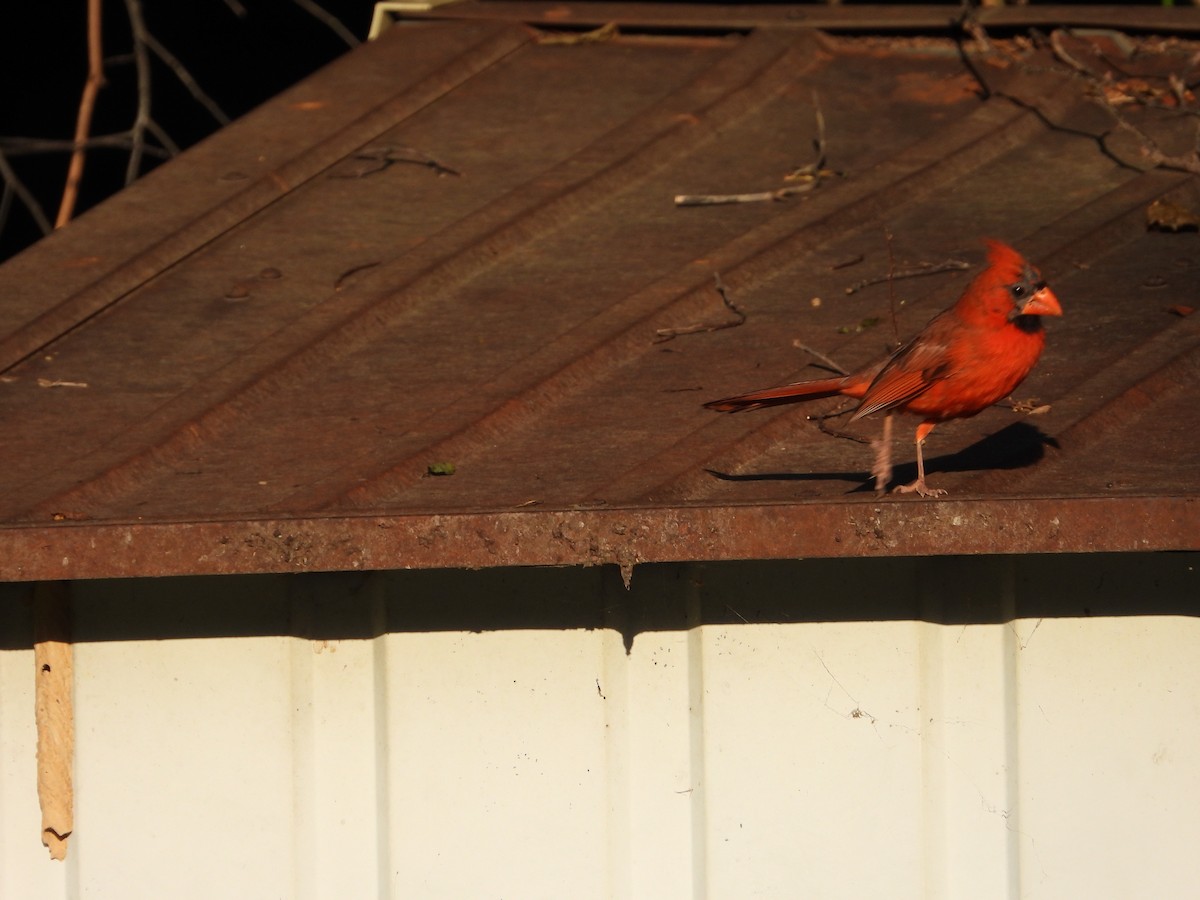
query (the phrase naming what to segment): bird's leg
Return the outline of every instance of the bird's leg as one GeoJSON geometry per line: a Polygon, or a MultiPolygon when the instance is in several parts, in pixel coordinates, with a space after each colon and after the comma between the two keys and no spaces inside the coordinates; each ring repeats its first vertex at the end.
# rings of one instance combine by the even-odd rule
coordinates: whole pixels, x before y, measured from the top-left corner
{"type": "Polygon", "coordinates": [[[934,428],[936,423],[924,422],[916,429],[916,451],[918,474],[917,479],[912,483],[896,487],[894,492],[905,493],[914,492],[923,497],[932,497],[943,496],[948,492],[943,489],[930,488],[926,485],[923,461],[923,454],[922,450],[925,440],[934,428]]]}
{"type": "Polygon", "coordinates": [[[875,488],[877,495],[883,495],[886,491],[892,476],[891,454],[892,446],[892,415],[889,411],[884,418],[882,437],[871,441],[871,445],[874,452],[874,460],[872,468],[872,475],[875,481],[875,488]]]}

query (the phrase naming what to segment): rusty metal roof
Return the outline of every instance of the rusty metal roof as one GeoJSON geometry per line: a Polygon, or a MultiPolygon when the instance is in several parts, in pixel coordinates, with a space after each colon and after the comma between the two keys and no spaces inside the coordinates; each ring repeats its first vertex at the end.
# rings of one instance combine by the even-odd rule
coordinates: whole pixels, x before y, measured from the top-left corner
{"type": "MultiPolygon", "coordinates": [[[[890,37],[819,33],[779,6],[760,21],[726,23],[720,8],[605,5],[600,14],[621,26],[589,37],[527,26],[591,24],[600,4],[465,4],[396,26],[0,268],[0,402],[6,434],[0,449],[0,577],[8,580],[197,573],[588,563],[790,557],[1200,548],[1200,315],[1186,316],[1200,294],[1200,241],[1186,214],[1200,208],[1194,158],[1200,55],[1188,40],[1093,32],[994,41],[973,22],[961,47],[950,36],[890,37]],[[935,501],[866,492],[869,448],[819,432],[802,406],[726,416],[701,409],[701,401],[809,376],[812,348],[850,366],[875,358],[891,343],[893,295],[903,335],[953,300],[972,273],[960,269],[851,287],[945,259],[979,264],[985,234],[1011,241],[1039,265],[1065,306],[1039,366],[1017,394],[1036,415],[1001,407],[939,428],[925,449],[930,477],[951,496],[935,501]],[[675,196],[776,192],[788,172],[812,162],[822,124],[829,168],[813,189],[774,201],[678,207],[675,196]],[[1147,225],[1153,202],[1173,203],[1179,231],[1147,225]],[[723,304],[713,282],[718,274],[744,322],[723,304]]],[[[910,428],[897,441],[898,477],[912,476],[910,428]]],[[[1154,10],[1155,22],[1185,33],[1197,19],[1154,10]]]]}

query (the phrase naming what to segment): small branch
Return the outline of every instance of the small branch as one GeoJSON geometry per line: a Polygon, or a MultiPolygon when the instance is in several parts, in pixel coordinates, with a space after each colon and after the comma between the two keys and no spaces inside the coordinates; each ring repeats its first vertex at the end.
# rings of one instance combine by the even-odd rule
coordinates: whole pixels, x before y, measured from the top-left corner
{"type": "Polygon", "coordinates": [[[842,439],[850,440],[858,443],[867,444],[873,443],[872,439],[859,435],[831,428],[825,424],[827,419],[834,418],[849,414],[853,411],[849,399],[843,399],[841,406],[834,412],[818,415],[809,415],[808,420],[816,422],[820,431],[825,434],[842,439]]]}
{"type": "Polygon", "coordinates": [[[1076,59],[1067,51],[1062,42],[1063,29],[1056,29],[1049,34],[1049,43],[1053,54],[1057,59],[1083,75],[1090,80],[1094,80],[1098,77],[1093,71],[1076,59]]]}
{"type": "MultiPolygon", "coordinates": [[[[80,145],[73,141],[22,137],[2,137],[0,141],[0,149],[8,156],[19,156],[58,152],[74,152],[80,145]]],[[[128,150],[132,145],[131,134],[127,131],[118,133],[90,137],[81,145],[86,149],[113,149],[128,150]]],[[[145,147],[145,154],[167,159],[172,153],[157,147],[145,147]]]]}
{"type": "Polygon", "coordinates": [[[1134,126],[1123,120],[1118,120],[1117,126],[1130,132],[1141,140],[1143,145],[1140,149],[1143,156],[1154,167],[1187,172],[1194,174],[1200,174],[1200,153],[1194,151],[1189,155],[1170,155],[1163,152],[1155,142],[1134,126]]]}
{"type": "Polygon", "coordinates": [[[792,345],[814,357],[830,370],[839,375],[848,375],[847,371],[828,356],[803,343],[798,340],[793,340],[792,345]]]}
{"type": "Polygon", "coordinates": [[[669,328],[657,329],[655,343],[663,343],[671,340],[681,335],[710,332],[743,325],[748,316],[734,304],[730,296],[728,288],[721,279],[719,273],[714,273],[714,285],[725,307],[735,315],[735,320],[714,324],[698,324],[676,328],[669,328]]]}
{"type": "Polygon", "coordinates": [[[223,126],[229,124],[230,119],[212,98],[205,93],[191,74],[181,62],[163,45],[150,33],[146,31],[143,36],[147,47],[170,69],[198,103],[202,105],[219,124],[223,126]]]}
{"type": "Polygon", "coordinates": [[[859,281],[844,290],[847,295],[852,294],[864,288],[877,284],[901,279],[919,277],[950,271],[966,270],[970,268],[970,264],[961,260],[949,259],[939,264],[922,263],[910,268],[859,281]]]}
{"type": "Polygon", "coordinates": [[[10,191],[24,204],[43,235],[49,234],[53,228],[41,205],[32,193],[19,178],[8,162],[4,153],[0,151],[0,176],[4,181],[6,194],[10,191]]]}
{"type": "Polygon", "coordinates": [[[785,175],[784,180],[793,182],[797,181],[812,182],[814,187],[821,177],[827,177],[841,174],[827,169],[827,144],[825,120],[818,93],[814,88],[812,92],[812,100],[814,108],[814,116],[817,134],[813,141],[813,148],[816,155],[815,161],[799,167],[785,175]]]}
{"type": "Polygon", "coordinates": [[[145,143],[145,134],[150,118],[151,94],[151,76],[148,53],[147,31],[141,12],[140,0],[124,0],[133,38],[133,52],[137,75],[137,104],[134,124],[130,130],[132,145],[125,178],[126,185],[130,184],[139,176],[145,143]]]}
{"type": "Polygon", "coordinates": [[[295,4],[311,16],[324,24],[351,48],[358,46],[361,42],[343,23],[313,0],[292,0],[295,4]]]}
{"type": "Polygon", "coordinates": [[[889,302],[894,342],[898,346],[901,340],[898,323],[895,286],[895,262],[893,240],[893,233],[884,225],[884,233],[888,259],[888,270],[889,302]]]}
{"type": "Polygon", "coordinates": [[[743,203],[782,201],[790,196],[809,192],[817,186],[817,182],[813,181],[802,185],[792,185],[769,191],[734,194],[681,194],[674,197],[675,205],[681,207],[721,205],[743,203]]]}
{"type": "MultiPolygon", "coordinates": [[[[152,134],[163,146],[167,155],[176,156],[182,152],[181,148],[176,144],[154,119],[150,118],[146,123],[146,130],[152,134]]],[[[142,155],[150,155],[156,148],[146,145],[143,140],[141,148],[142,155]]]]}
{"type": "Polygon", "coordinates": [[[972,58],[963,39],[964,34],[969,35],[979,47],[982,55],[990,55],[994,49],[983,27],[978,20],[975,9],[970,3],[964,3],[962,14],[958,22],[959,29],[952,34],[960,60],[979,86],[982,99],[987,100],[992,96],[993,91],[982,71],[972,58]]]}
{"type": "Polygon", "coordinates": [[[1027,100],[1018,95],[999,90],[994,95],[1003,98],[1017,106],[1030,112],[1049,128],[1059,132],[1072,135],[1089,140],[1096,144],[1100,152],[1118,166],[1127,169],[1138,170],[1135,166],[1112,151],[1107,145],[1105,141],[1106,134],[1097,134],[1093,132],[1068,126],[1056,121],[1035,103],[1027,100]]]}
{"type": "Polygon", "coordinates": [[[746,321],[747,315],[734,304],[729,294],[729,290],[722,280],[718,272],[714,272],[714,285],[722,300],[727,309],[734,313],[737,318],[736,325],[741,325],[746,321]]]}
{"type": "Polygon", "coordinates": [[[63,227],[73,216],[84,168],[86,153],[85,144],[89,134],[97,96],[104,82],[101,24],[101,0],[88,0],[87,13],[88,74],[84,86],[78,111],[75,135],[75,146],[68,168],[67,178],[54,228],[63,227]]]}
{"type": "Polygon", "coordinates": [[[796,168],[784,176],[784,180],[791,183],[775,190],[730,194],[680,194],[674,196],[674,204],[678,207],[708,206],[762,202],[778,202],[792,196],[807,193],[818,187],[824,179],[839,177],[844,174],[826,167],[826,145],[825,122],[818,95],[814,89],[813,94],[814,112],[817,134],[813,142],[816,157],[815,161],[796,168]]]}
{"type": "Polygon", "coordinates": [[[333,290],[337,292],[342,290],[346,281],[358,273],[381,265],[381,261],[372,261],[351,267],[338,275],[333,284],[333,290]]]}
{"type": "MultiPolygon", "coordinates": [[[[1117,128],[1130,134],[1138,141],[1140,154],[1152,167],[1172,169],[1200,175],[1200,150],[1194,149],[1187,155],[1170,155],[1165,153],[1153,139],[1122,116],[1105,94],[1101,91],[1096,94],[1097,101],[1105,107],[1112,117],[1117,128]]],[[[1100,141],[1103,146],[1110,132],[1100,137],[1100,141]]],[[[1198,125],[1196,144],[1200,144],[1200,125],[1198,125]]]]}
{"type": "Polygon", "coordinates": [[[462,172],[443,164],[426,153],[416,148],[386,145],[365,148],[348,158],[338,171],[331,173],[330,177],[352,179],[363,178],[385,170],[394,164],[412,164],[430,168],[439,175],[448,175],[461,178],[462,172]]]}
{"type": "Polygon", "coordinates": [[[815,146],[818,156],[816,168],[825,168],[827,156],[827,149],[826,126],[822,108],[817,90],[813,88],[812,97],[815,114],[815,120],[817,127],[817,137],[815,141],[815,146]]]}

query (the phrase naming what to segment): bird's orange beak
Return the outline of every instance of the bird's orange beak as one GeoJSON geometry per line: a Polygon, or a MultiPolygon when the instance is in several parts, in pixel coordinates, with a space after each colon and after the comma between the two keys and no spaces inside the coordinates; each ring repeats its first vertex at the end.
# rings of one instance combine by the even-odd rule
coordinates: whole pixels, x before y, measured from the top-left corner
{"type": "Polygon", "coordinates": [[[1021,315],[1061,316],[1063,312],[1060,304],[1054,293],[1047,287],[1042,287],[1033,295],[1021,310],[1021,315]]]}

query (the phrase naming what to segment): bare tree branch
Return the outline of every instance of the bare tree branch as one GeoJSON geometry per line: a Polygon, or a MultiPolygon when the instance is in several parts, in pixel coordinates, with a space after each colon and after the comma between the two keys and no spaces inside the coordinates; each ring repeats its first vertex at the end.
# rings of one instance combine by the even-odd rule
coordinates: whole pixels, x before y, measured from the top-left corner
{"type": "MultiPolygon", "coordinates": [[[[146,125],[146,130],[150,132],[162,145],[168,155],[175,156],[182,152],[181,148],[177,145],[153,118],[147,120],[146,125]]],[[[145,145],[143,141],[142,153],[149,154],[157,148],[145,145]]]]}
{"type": "Polygon", "coordinates": [[[145,43],[148,47],[164,64],[168,66],[197,102],[201,104],[220,125],[229,125],[230,119],[213,99],[202,90],[196,80],[182,63],[147,30],[144,34],[145,43]]]}
{"type": "Polygon", "coordinates": [[[67,177],[55,225],[56,229],[63,226],[72,218],[83,173],[86,151],[85,144],[89,134],[97,95],[104,82],[101,24],[102,0],[88,0],[87,11],[88,74],[85,83],[78,112],[75,135],[75,146],[68,168],[67,177]]]}
{"type": "Polygon", "coordinates": [[[292,0],[296,5],[313,17],[324,24],[352,48],[358,46],[361,42],[343,23],[313,0],[292,0]]]}
{"type": "Polygon", "coordinates": [[[124,0],[130,24],[134,47],[133,52],[137,75],[137,103],[135,120],[130,130],[132,143],[130,155],[126,170],[125,185],[131,184],[139,176],[145,143],[145,133],[150,122],[151,92],[151,76],[147,40],[148,34],[142,15],[140,0],[124,0]]]}
{"type": "MultiPolygon", "coordinates": [[[[43,234],[67,223],[75,216],[88,152],[102,149],[128,151],[125,179],[127,186],[140,176],[146,157],[169,158],[182,150],[152,114],[153,56],[169,69],[200,106],[220,125],[229,124],[230,118],[176,55],[150,32],[144,19],[143,0],[123,0],[132,38],[132,51],[105,59],[103,52],[103,0],[86,0],[87,51],[87,76],[79,101],[73,140],[33,138],[16,136],[0,137],[0,232],[6,226],[18,202],[25,207],[43,234]],[[133,62],[136,72],[136,109],[133,122],[127,131],[92,136],[91,132],[98,96],[106,81],[106,66],[133,62]],[[70,153],[70,158],[57,214],[52,224],[38,199],[16,173],[8,158],[45,153],[70,153]]],[[[295,5],[338,35],[351,48],[361,42],[337,17],[321,6],[319,0],[291,0],[295,5]]],[[[237,18],[246,18],[248,11],[242,0],[221,0],[237,18]]]]}
{"type": "MultiPolygon", "coordinates": [[[[61,140],[14,136],[0,138],[0,150],[10,157],[60,152],[70,153],[75,151],[78,145],[73,140],[61,140]]],[[[89,138],[81,145],[86,149],[113,149],[128,150],[131,146],[131,137],[128,131],[104,135],[96,135],[89,138]]],[[[167,158],[172,154],[167,150],[151,146],[145,148],[145,154],[159,158],[167,158]]]]}
{"type": "Polygon", "coordinates": [[[51,233],[53,228],[41,205],[12,169],[4,153],[0,151],[0,176],[4,180],[6,193],[10,191],[18,197],[26,207],[43,235],[51,233]]]}

